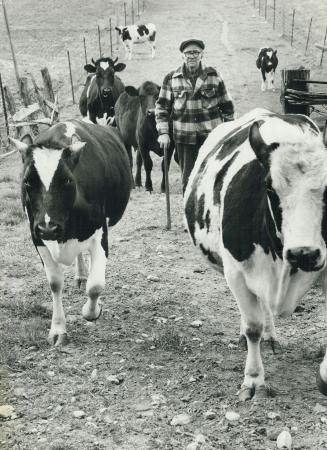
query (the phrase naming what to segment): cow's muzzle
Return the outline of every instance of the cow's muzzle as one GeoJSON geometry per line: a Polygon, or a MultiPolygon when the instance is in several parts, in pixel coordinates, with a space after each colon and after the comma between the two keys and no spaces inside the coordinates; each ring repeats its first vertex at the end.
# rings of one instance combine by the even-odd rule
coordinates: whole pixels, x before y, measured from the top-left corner
{"type": "Polygon", "coordinates": [[[317,271],[322,269],[324,265],[324,261],[322,258],[321,252],[319,248],[312,247],[308,246],[309,247],[297,247],[286,250],[286,257],[291,266],[294,268],[302,270],[306,272],[317,271]]]}
{"type": "Polygon", "coordinates": [[[42,223],[36,225],[35,228],[35,233],[37,237],[43,240],[56,240],[60,237],[62,233],[62,229],[60,225],[50,221],[48,224],[42,223]]]}
{"type": "Polygon", "coordinates": [[[111,92],[112,92],[110,88],[105,88],[102,90],[102,94],[104,98],[108,98],[111,94],[111,92]]]}

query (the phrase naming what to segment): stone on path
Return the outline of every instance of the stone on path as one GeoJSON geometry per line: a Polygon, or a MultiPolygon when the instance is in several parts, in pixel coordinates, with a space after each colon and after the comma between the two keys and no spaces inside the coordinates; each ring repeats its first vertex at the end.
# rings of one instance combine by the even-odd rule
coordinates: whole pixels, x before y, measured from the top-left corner
{"type": "Polygon", "coordinates": [[[235,422],[239,420],[240,419],[240,415],[237,413],[233,411],[229,411],[227,412],[226,412],[225,416],[227,420],[231,422],[235,422]]]}
{"type": "Polygon", "coordinates": [[[173,417],[170,424],[174,426],[182,425],[186,425],[190,423],[192,419],[190,418],[192,417],[187,414],[183,413],[173,417]]]}
{"type": "Polygon", "coordinates": [[[289,432],[290,431],[284,430],[278,435],[277,440],[277,448],[281,449],[285,448],[287,449],[291,449],[292,445],[292,438],[289,432]]]}
{"type": "Polygon", "coordinates": [[[202,321],[200,320],[196,320],[194,321],[189,325],[194,328],[198,328],[202,327],[202,321]]]}
{"type": "Polygon", "coordinates": [[[0,417],[3,418],[7,418],[11,417],[14,412],[14,407],[10,405],[1,405],[0,408],[0,417]]]}
{"type": "Polygon", "coordinates": [[[85,412],[81,410],[77,410],[73,412],[73,416],[76,418],[84,418],[85,416],[85,412]]]}

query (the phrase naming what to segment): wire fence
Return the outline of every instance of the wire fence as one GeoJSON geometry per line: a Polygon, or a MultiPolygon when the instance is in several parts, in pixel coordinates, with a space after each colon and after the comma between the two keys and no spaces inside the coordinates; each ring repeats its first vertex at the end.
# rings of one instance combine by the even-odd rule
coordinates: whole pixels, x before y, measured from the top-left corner
{"type": "Polygon", "coordinates": [[[310,60],[312,65],[317,65],[322,66],[324,59],[324,49],[319,47],[325,47],[327,43],[327,10],[325,7],[325,15],[317,15],[320,11],[313,11],[312,14],[308,14],[308,7],[305,8],[299,3],[297,8],[292,8],[289,3],[282,0],[249,0],[253,7],[258,13],[260,17],[264,18],[267,22],[271,23],[273,29],[293,47],[293,46],[300,50],[303,55],[310,60]]]}

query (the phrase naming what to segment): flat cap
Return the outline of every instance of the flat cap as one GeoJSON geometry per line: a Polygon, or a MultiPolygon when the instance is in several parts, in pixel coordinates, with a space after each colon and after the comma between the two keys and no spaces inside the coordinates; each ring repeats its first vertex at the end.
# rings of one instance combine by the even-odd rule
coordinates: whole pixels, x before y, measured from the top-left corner
{"type": "Polygon", "coordinates": [[[191,39],[183,40],[180,44],[180,45],[179,49],[182,53],[186,47],[192,44],[197,46],[201,49],[204,50],[205,46],[204,42],[202,40],[194,38],[189,38],[191,39]]]}

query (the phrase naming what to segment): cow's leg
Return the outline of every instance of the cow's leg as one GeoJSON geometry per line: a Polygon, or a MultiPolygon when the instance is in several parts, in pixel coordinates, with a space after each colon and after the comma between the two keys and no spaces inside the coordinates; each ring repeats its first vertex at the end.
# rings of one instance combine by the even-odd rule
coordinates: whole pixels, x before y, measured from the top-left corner
{"type": "Polygon", "coordinates": [[[265,91],[266,89],[266,75],[264,70],[261,70],[261,91],[265,91]]]}
{"type": "MultiPolygon", "coordinates": [[[[320,365],[317,375],[317,383],[319,390],[323,395],[327,396],[327,349],[326,351],[323,360],[320,365]]],[[[327,269],[325,269],[324,273],[323,273],[321,278],[323,291],[325,296],[325,300],[327,304],[327,269]]]]}
{"type": "Polygon", "coordinates": [[[77,286],[79,289],[81,286],[82,282],[87,280],[88,272],[87,268],[85,264],[84,258],[82,253],[81,253],[76,257],[75,264],[75,275],[74,279],[77,286]]]}
{"type": "Polygon", "coordinates": [[[126,148],[130,164],[131,177],[132,183],[132,187],[134,190],[135,186],[133,174],[133,159],[132,150],[131,146],[127,145],[126,144],[126,148]]]}
{"type": "Polygon", "coordinates": [[[150,154],[150,150],[146,149],[147,150],[142,149],[141,152],[142,157],[144,165],[144,167],[146,175],[145,187],[146,191],[152,192],[153,190],[152,182],[151,177],[151,172],[153,167],[153,163],[150,154]]]}
{"type": "Polygon", "coordinates": [[[264,377],[264,371],[260,351],[260,342],[263,331],[264,323],[264,312],[260,302],[254,294],[250,292],[246,285],[242,273],[236,272],[234,268],[230,269],[226,266],[225,271],[226,280],[237,301],[242,317],[242,323],[244,327],[248,350],[244,374],[244,379],[239,396],[241,400],[247,400],[252,398],[253,394],[258,396],[266,392],[264,377]]]}
{"type": "Polygon", "coordinates": [[[274,93],[275,90],[274,79],[275,73],[274,71],[271,71],[271,88],[274,93]]]}
{"type": "Polygon", "coordinates": [[[151,51],[151,57],[154,58],[155,54],[155,50],[156,48],[155,43],[150,41],[151,51]]]}
{"type": "Polygon", "coordinates": [[[47,247],[36,247],[43,261],[46,274],[50,286],[53,303],[53,309],[51,325],[48,337],[48,342],[52,345],[65,345],[67,342],[66,321],[62,303],[62,294],[64,279],[63,271],[60,264],[56,263],[53,259],[47,247]]]}
{"type": "Polygon", "coordinates": [[[135,180],[135,184],[137,187],[141,187],[142,185],[142,177],[141,173],[143,161],[142,158],[142,156],[139,149],[137,149],[136,154],[136,171],[135,180]]]}
{"type": "Polygon", "coordinates": [[[83,305],[82,312],[84,318],[89,321],[97,320],[101,313],[101,308],[98,302],[99,297],[105,286],[105,278],[106,256],[104,248],[101,244],[102,236],[102,230],[98,230],[90,243],[89,249],[90,257],[90,271],[86,285],[86,291],[89,298],[87,302],[83,305]]]}
{"type": "Polygon", "coordinates": [[[262,347],[266,348],[267,347],[271,348],[274,354],[281,353],[281,346],[277,339],[276,331],[275,328],[273,315],[271,310],[268,304],[263,300],[262,305],[264,310],[265,318],[265,323],[263,332],[262,343],[262,347]]]}
{"type": "MultiPolygon", "coordinates": [[[[164,155],[162,159],[162,165],[161,163],[162,169],[162,176],[161,189],[161,193],[165,193],[166,192],[165,185],[165,166],[164,155]]],[[[167,167],[168,171],[169,171],[171,160],[174,150],[174,146],[170,145],[167,151],[167,167]]]]}

